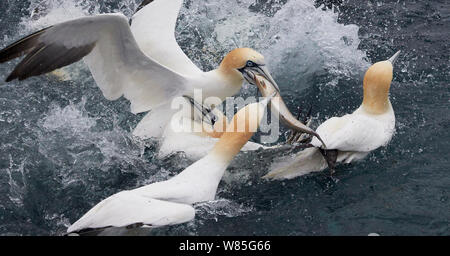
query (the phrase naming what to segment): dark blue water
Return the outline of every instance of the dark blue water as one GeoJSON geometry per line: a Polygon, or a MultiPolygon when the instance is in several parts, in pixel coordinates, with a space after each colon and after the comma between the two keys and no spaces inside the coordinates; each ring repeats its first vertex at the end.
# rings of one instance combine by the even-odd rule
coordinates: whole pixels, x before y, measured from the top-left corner
{"type": "MultiPolygon", "coordinates": [[[[185,0],[176,37],[190,57],[204,69],[214,68],[226,52],[236,46],[250,46],[262,51],[271,61],[271,68],[291,109],[312,105],[316,126],[326,118],[351,112],[361,104],[362,80],[365,69],[372,63],[389,58],[396,50],[403,50],[395,71],[391,97],[397,120],[396,133],[390,145],[374,152],[364,160],[338,169],[338,183],[331,182],[324,174],[318,173],[283,182],[262,181],[259,177],[266,173],[273,157],[290,153],[273,150],[240,154],[233,162],[220,185],[217,201],[197,206],[197,219],[191,223],[152,231],[148,235],[365,235],[375,232],[384,235],[450,235],[449,112],[450,50],[450,2],[443,1],[310,1],[304,0],[223,2],[216,0],[185,0]],[[230,35],[227,25],[239,24],[244,14],[249,27],[233,26],[239,33],[230,35]],[[270,25],[260,26],[261,19],[270,25]],[[234,12],[227,14],[221,7],[234,12]]],[[[73,78],[61,81],[52,76],[33,78],[25,82],[0,83],[0,235],[60,235],[90,208],[113,193],[165,179],[176,174],[192,163],[181,152],[160,160],[155,157],[156,143],[151,141],[137,141],[129,134],[142,116],[129,114],[129,104],[124,100],[110,102],[104,99],[86,69],[80,64],[70,69],[73,78]]],[[[135,1],[34,1],[13,0],[0,2],[0,46],[4,46],[26,34],[49,23],[62,21],[65,17],[116,11],[130,15],[136,6],[135,1]]],[[[13,67],[12,63],[0,65],[0,80],[4,79],[13,67]]],[[[246,85],[241,95],[253,95],[255,90],[246,85]]],[[[279,144],[285,140],[283,129],[279,144]]]]}

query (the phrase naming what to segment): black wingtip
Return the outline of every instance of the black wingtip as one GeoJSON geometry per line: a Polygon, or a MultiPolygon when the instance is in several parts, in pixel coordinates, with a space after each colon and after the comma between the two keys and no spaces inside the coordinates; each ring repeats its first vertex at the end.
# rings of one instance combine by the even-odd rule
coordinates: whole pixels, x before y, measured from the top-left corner
{"type": "Polygon", "coordinates": [[[41,34],[42,34],[52,27],[52,26],[45,28],[27,36],[0,50],[0,63],[3,63],[24,55],[28,53],[33,50],[37,43],[38,45],[38,40],[41,34]]]}
{"type": "Polygon", "coordinates": [[[144,0],[139,6],[135,12],[136,13],[146,6],[154,1],[155,0],[144,0]]]}

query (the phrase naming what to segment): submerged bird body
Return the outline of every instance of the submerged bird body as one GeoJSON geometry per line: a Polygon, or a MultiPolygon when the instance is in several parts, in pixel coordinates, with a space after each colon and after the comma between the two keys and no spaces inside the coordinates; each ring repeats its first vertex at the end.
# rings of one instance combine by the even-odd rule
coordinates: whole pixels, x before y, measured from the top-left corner
{"type": "Polygon", "coordinates": [[[191,221],[195,216],[195,211],[192,205],[201,202],[214,200],[219,183],[226,169],[233,158],[253,135],[262,119],[265,108],[270,98],[258,103],[250,104],[236,114],[230,124],[245,123],[245,129],[241,131],[234,129],[225,132],[209,154],[193,164],[176,176],[168,180],[151,184],[134,190],[120,192],[104,200],[95,206],[69,228],[68,233],[82,233],[86,230],[113,227],[126,227],[135,225],[155,227],[167,225],[173,225],[191,221]]]}
{"type": "Polygon", "coordinates": [[[316,131],[327,145],[326,149],[322,148],[321,142],[315,137],[311,142],[311,147],[304,150],[294,157],[289,156],[278,160],[271,165],[271,171],[264,178],[277,179],[290,179],[316,171],[321,171],[328,167],[333,167],[337,163],[348,163],[365,158],[370,152],[388,144],[395,132],[395,115],[389,97],[389,91],[393,76],[393,64],[399,55],[399,51],[394,57],[387,61],[378,62],[369,68],[364,78],[364,99],[362,104],[355,112],[339,117],[334,117],[329,119],[319,126],[316,131]]]}

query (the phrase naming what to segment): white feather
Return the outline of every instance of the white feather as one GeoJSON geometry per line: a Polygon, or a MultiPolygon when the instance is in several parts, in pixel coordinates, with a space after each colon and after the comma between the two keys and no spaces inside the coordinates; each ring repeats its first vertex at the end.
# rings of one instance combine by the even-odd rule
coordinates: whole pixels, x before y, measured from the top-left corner
{"type": "Polygon", "coordinates": [[[175,34],[175,29],[179,11],[183,4],[183,0],[155,0],[140,10],[133,16],[132,21],[131,29],[135,37],[138,44],[145,53],[162,64],[182,74],[189,75],[195,75],[202,72],[184,53],[176,41],[175,34]]]}

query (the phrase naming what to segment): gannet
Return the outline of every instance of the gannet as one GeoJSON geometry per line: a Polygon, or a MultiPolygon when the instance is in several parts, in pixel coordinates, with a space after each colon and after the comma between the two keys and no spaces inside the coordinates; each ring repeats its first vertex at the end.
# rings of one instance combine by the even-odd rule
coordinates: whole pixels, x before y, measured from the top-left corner
{"type": "Polygon", "coordinates": [[[273,179],[290,179],[316,171],[324,170],[328,166],[333,174],[337,163],[341,162],[348,163],[365,158],[370,152],[388,144],[395,132],[395,114],[389,98],[389,94],[391,83],[393,79],[393,66],[398,58],[400,50],[393,57],[386,61],[382,61],[374,64],[366,72],[363,83],[364,96],[362,104],[355,112],[339,117],[332,117],[319,126],[316,131],[324,141],[327,146],[327,150],[321,147],[321,143],[314,137],[307,149],[300,152],[295,158],[288,157],[276,160],[270,168],[272,170],[262,178],[273,179]]]}
{"type": "MultiPolygon", "coordinates": [[[[8,46],[0,51],[0,63],[6,62],[21,56],[26,55],[7,78],[7,82],[17,79],[21,80],[50,72],[78,61],[84,59],[103,94],[108,100],[115,100],[123,96],[131,102],[131,112],[136,114],[150,111],[133,131],[133,135],[142,138],[161,138],[168,124],[176,111],[170,107],[175,98],[184,96],[193,98],[195,88],[201,90],[204,98],[216,97],[222,100],[239,92],[245,80],[254,85],[256,75],[263,76],[279,90],[269,71],[263,56],[251,48],[238,48],[227,54],[217,69],[207,72],[201,71],[184,53],[175,40],[175,25],[183,0],[156,0],[143,2],[138,11],[131,20],[131,28],[127,18],[121,14],[104,14],[81,18],[57,24],[34,33],[8,46]]],[[[315,131],[298,122],[296,129],[316,136],[315,131]]],[[[289,115],[284,112],[280,115],[289,115]]]]}
{"type": "Polygon", "coordinates": [[[226,169],[234,157],[253,135],[262,119],[270,97],[258,103],[249,104],[238,112],[230,123],[218,142],[208,155],[196,162],[174,177],[166,181],[155,183],[132,190],[120,192],[100,202],[67,229],[67,233],[81,233],[88,230],[112,227],[130,227],[143,226],[156,227],[179,224],[193,220],[195,216],[195,210],[192,205],[196,203],[214,200],[219,183],[226,169]]]}

